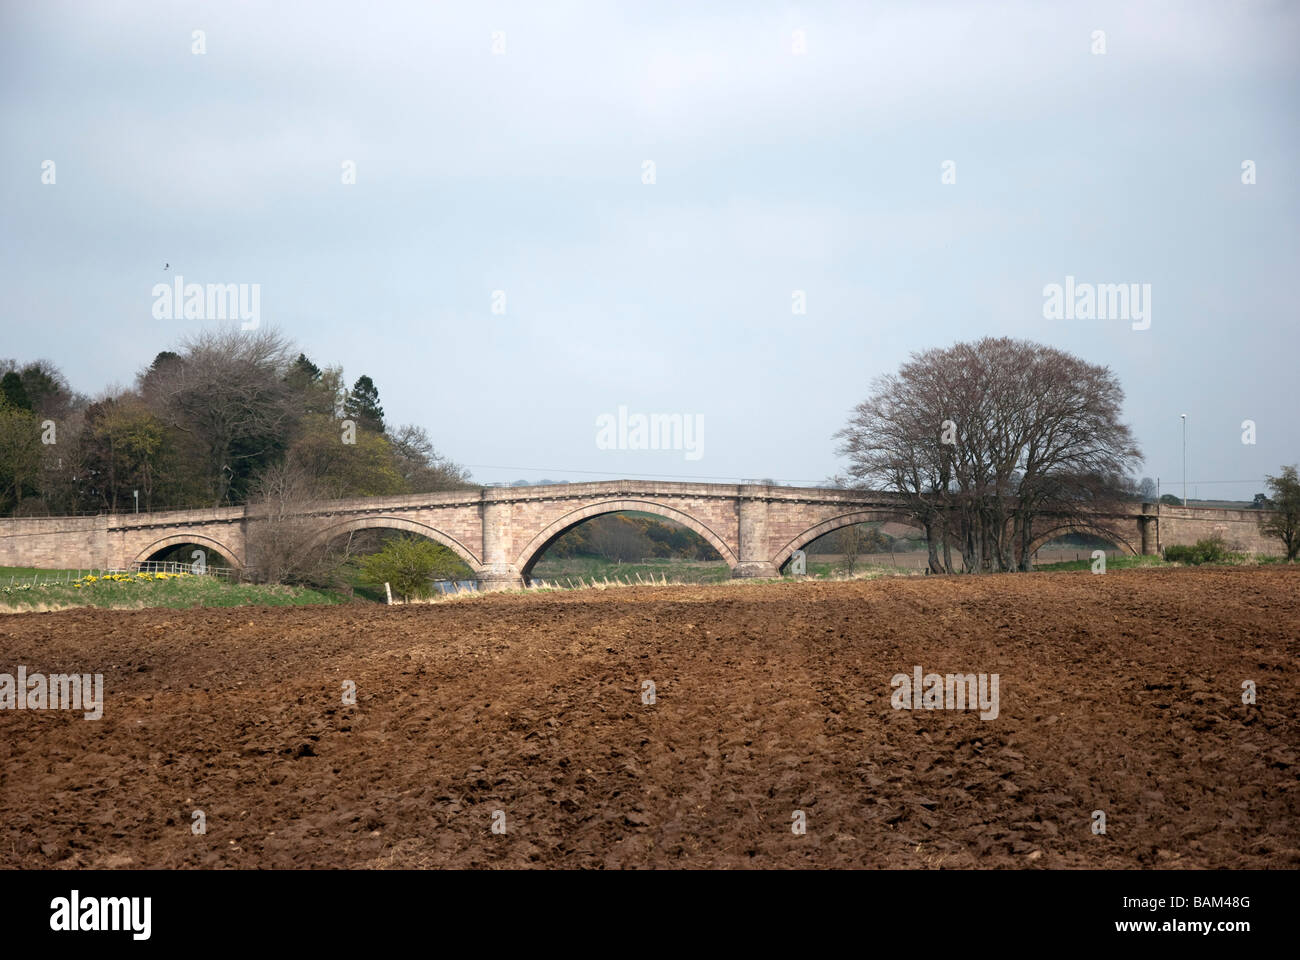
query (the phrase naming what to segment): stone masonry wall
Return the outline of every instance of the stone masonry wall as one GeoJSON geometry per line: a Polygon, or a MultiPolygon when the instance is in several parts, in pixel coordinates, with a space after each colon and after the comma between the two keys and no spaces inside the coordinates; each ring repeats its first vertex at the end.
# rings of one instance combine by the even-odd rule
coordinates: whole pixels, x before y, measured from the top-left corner
{"type": "MultiPolygon", "coordinates": [[[[332,501],[316,510],[325,539],[368,528],[397,528],[431,537],[458,552],[484,580],[501,586],[519,583],[548,543],[570,526],[603,513],[636,509],[681,522],[707,539],[740,576],[773,576],[794,550],[850,522],[906,520],[896,495],[874,492],[753,485],[615,481],[528,487],[495,487],[445,493],[332,501]]],[[[249,519],[242,508],[229,508],[106,516],[0,519],[0,565],[60,568],[125,567],[172,545],[193,543],[209,551],[209,563],[247,565],[249,519]]],[[[1233,550],[1276,555],[1280,545],[1259,535],[1256,511],[1188,508],[1120,503],[1106,514],[1106,521],[1136,552],[1221,535],[1233,550]]],[[[1043,536],[1053,528],[1047,518],[1043,536]]]]}

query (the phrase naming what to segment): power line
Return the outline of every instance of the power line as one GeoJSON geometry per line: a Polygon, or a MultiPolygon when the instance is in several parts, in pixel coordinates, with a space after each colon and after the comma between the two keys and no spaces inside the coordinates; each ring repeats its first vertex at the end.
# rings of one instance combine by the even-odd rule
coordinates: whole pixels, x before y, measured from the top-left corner
{"type": "Polygon", "coordinates": [[[1201,481],[1189,480],[1187,484],[1258,484],[1264,481],[1260,479],[1251,479],[1247,480],[1203,480],[1201,481]]]}

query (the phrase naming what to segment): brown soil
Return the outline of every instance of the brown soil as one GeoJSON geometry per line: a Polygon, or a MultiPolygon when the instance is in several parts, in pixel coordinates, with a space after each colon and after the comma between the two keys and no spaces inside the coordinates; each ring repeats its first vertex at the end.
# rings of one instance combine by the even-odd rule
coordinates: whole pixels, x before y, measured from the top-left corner
{"type": "Polygon", "coordinates": [[[503,866],[1300,867],[1297,640],[1300,635],[1300,569],[1256,568],[887,579],[869,582],[734,585],[498,596],[440,605],[68,612],[6,616],[0,623],[0,671],[103,672],[107,707],[99,722],[64,712],[0,711],[0,866],[269,867],[503,866]],[[999,673],[1001,716],[985,722],[972,712],[892,710],[890,678],[919,664],[927,671],[999,673]],[[1256,681],[1258,705],[1241,704],[1244,680],[1256,681]],[[345,680],[356,681],[357,706],[340,702],[345,680]],[[793,810],[807,814],[807,835],[791,833],[793,810]],[[656,683],[657,703],[641,703],[641,681],[656,683]],[[191,833],[193,810],[205,811],[207,834],[191,833]],[[1092,811],[1106,812],[1106,834],[1092,833],[1092,811]],[[505,811],[507,833],[491,833],[494,810],[505,811]]]}

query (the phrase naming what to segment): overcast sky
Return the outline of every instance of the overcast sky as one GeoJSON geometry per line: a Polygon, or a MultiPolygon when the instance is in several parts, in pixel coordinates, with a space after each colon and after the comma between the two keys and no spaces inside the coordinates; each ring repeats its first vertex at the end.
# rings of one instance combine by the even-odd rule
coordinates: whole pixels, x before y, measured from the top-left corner
{"type": "Polygon", "coordinates": [[[1188,475],[1200,496],[1248,499],[1281,464],[1299,461],[1296,280],[1300,275],[1300,5],[1293,3],[556,3],[169,3],[9,3],[0,6],[0,357],[52,359],[85,394],[131,383],[138,370],[202,321],[154,319],[153,286],[180,273],[187,283],[260,283],[261,322],[287,333],[315,362],[374,378],[390,423],[417,422],[479,481],[635,476],[816,481],[842,469],[832,438],[877,375],[894,371],[912,351],[992,334],[1034,339],[1112,367],[1127,390],[1126,415],[1164,492],[1182,492],[1181,413],[1188,413],[1188,475]],[[704,418],[702,453],[599,449],[595,421],[623,405],[631,413],[680,413],[704,418]],[[1150,328],[1122,319],[1045,319],[1043,288],[1082,282],[1151,284],[1150,328]],[[1242,444],[1244,419],[1256,421],[1257,443],[1242,444]],[[805,291],[807,314],[792,313],[794,291],[805,291]],[[55,183],[41,183],[44,161],[54,160],[55,183]],[[356,183],[342,183],[344,162],[355,162],[356,183]]]}

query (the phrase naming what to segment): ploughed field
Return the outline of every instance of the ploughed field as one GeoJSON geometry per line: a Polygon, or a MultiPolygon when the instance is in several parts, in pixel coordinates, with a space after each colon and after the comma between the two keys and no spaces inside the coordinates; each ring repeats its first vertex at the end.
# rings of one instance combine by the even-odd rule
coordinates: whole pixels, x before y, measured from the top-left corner
{"type": "Polygon", "coordinates": [[[1275,567],[888,579],[860,582],[701,586],[494,596],[430,605],[61,612],[0,617],[0,671],[103,673],[103,719],[65,711],[0,711],[0,866],[9,867],[1184,867],[1300,867],[1299,686],[1300,570],[1275,567]],[[976,710],[902,710],[891,707],[891,677],[922,671],[999,675],[998,717],[982,720],[976,710]],[[1255,681],[1257,704],[1242,704],[1242,681],[1255,681]],[[342,704],[345,681],[356,683],[356,706],[342,704]],[[807,834],[792,832],[795,810],[805,815],[807,834]],[[643,703],[645,680],[655,683],[655,703],[643,703]],[[192,830],[201,809],[207,832],[192,830]]]}

